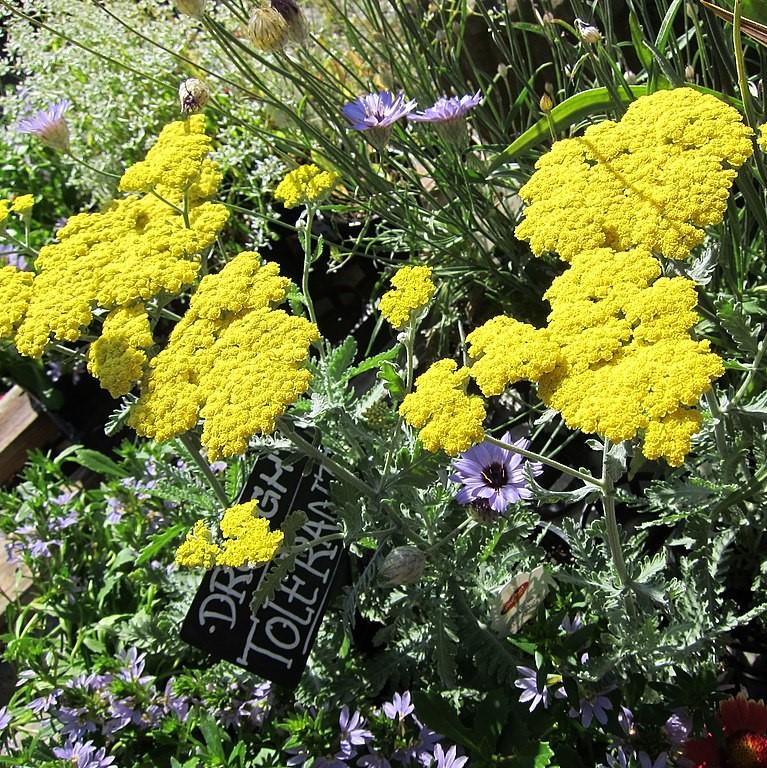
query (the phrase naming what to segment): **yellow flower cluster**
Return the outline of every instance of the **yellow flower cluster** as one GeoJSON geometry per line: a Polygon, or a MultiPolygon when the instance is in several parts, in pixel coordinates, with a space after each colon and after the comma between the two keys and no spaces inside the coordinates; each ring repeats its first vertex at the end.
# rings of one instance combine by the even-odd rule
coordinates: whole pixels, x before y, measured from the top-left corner
{"type": "Polygon", "coordinates": [[[382,315],[395,329],[403,328],[410,320],[412,313],[424,308],[435,294],[435,286],[431,278],[432,274],[431,268],[424,266],[407,266],[399,269],[390,280],[394,288],[383,295],[380,302],[379,308],[382,315]]]}
{"type": "Polygon", "coordinates": [[[274,195],[276,199],[283,202],[286,208],[290,208],[309,203],[318,202],[330,193],[339,179],[339,175],[330,171],[324,171],[315,164],[302,165],[288,173],[275,189],[274,195]]]}
{"type": "Polygon", "coordinates": [[[522,378],[537,381],[539,396],[548,406],[559,410],[568,426],[603,435],[615,442],[634,438],[639,430],[645,433],[644,453],[650,458],[664,457],[674,466],[682,463],[700,419],[693,407],[714,379],[724,373],[721,360],[709,351],[708,342],[696,342],[688,334],[697,319],[695,286],[689,279],[660,277],[660,264],[644,247],[621,253],[604,248],[586,251],[573,257],[570,268],[554,281],[545,295],[552,307],[547,328],[537,329],[505,317],[494,318],[467,336],[471,358],[477,358],[470,371],[485,395],[495,395],[522,378]]]}
{"type": "Polygon", "coordinates": [[[215,565],[229,567],[253,566],[268,562],[273,558],[283,541],[284,536],[282,531],[270,531],[268,519],[258,517],[256,500],[228,508],[224,513],[220,525],[223,538],[220,546],[214,542],[212,533],[200,519],[195,524],[193,530],[188,533],[184,542],[178,547],[175,560],[178,565],[185,567],[198,567],[211,568],[215,565]]]}
{"type": "Polygon", "coordinates": [[[222,176],[216,165],[207,157],[212,145],[211,138],[204,133],[205,119],[203,114],[196,114],[183,121],[172,122],[163,128],[157,141],[147,154],[146,159],[135,164],[126,171],[118,184],[122,192],[156,192],[177,205],[181,204],[185,191],[191,203],[210,198],[218,189],[222,176]]]}
{"type": "Polygon", "coordinates": [[[29,194],[14,197],[13,201],[4,200],[0,200],[0,225],[8,218],[10,211],[17,213],[23,217],[30,212],[34,204],[34,196],[29,194]]]}
{"type": "Polygon", "coordinates": [[[192,299],[188,311],[172,332],[167,347],[151,360],[141,386],[141,396],[128,421],[138,433],[162,441],[181,434],[194,427],[201,416],[204,421],[202,439],[211,460],[244,452],[252,434],[274,432],[276,419],[308,388],[312,374],[304,368],[311,344],[319,338],[316,326],[302,318],[291,316],[275,307],[285,301],[289,280],[279,276],[279,267],[271,262],[261,266],[259,255],[244,251],[229,263],[220,273],[204,277],[192,299]]]}
{"type": "Polygon", "coordinates": [[[0,338],[7,338],[12,336],[25,314],[32,295],[33,276],[30,272],[22,271],[13,266],[5,266],[0,271],[0,338]]]}
{"type": "MultiPolygon", "coordinates": [[[[59,242],[42,248],[34,264],[37,271],[25,315],[18,325],[14,342],[20,354],[39,358],[50,339],[77,341],[92,322],[92,310],[99,308],[111,310],[146,301],[161,294],[175,294],[196,280],[200,262],[199,253],[212,244],[229,216],[224,205],[201,201],[203,196],[213,194],[221,178],[204,155],[211,141],[202,133],[203,123],[195,118],[167,126],[145,160],[128,170],[123,178],[123,189],[137,188],[124,180],[163,176],[154,186],[166,200],[180,202],[188,190],[187,227],[182,212],[152,194],[127,196],[116,200],[103,212],[74,215],[57,234],[59,242]]],[[[5,290],[3,282],[12,279],[3,271],[0,275],[0,291],[5,290]]]]}
{"type": "Polygon", "coordinates": [[[555,142],[550,152],[537,161],[537,171],[519,193],[528,204],[523,222],[515,229],[518,238],[529,241],[534,253],[555,252],[566,262],[582,251],[605,246],[621,252],[639,245],[668,258],[683,259],[703,240],[704,227],[722,220],[730,187],[738,169],[752,153],[751,132],[743,123],[739,113],[718,99],[687,87],[657,92],[634,101],[620,122],[606,121],[587,129],[582,137],[555,142]]]}
{"type": "Polygon", "coordinates": [[[147,313],[143,304],[138,303],[113,310],[105,319],[100,337],[91,344],[88,351],[88,370],[92,375],[100,380],[102,386],[110,392],[111,396],[116,398],[128,393],[142,377],[147,360],[146,351],[153,345],[153,338],[147,313]]]}
{"type": "Polygon", "coordinates": [[[434,364],[416,380],[416,391],[407,395],[398,410],[408,424],[420,430],[420,438],[427,450],[434,452],[442,450],[449,455],[456,455],[484,438],[483,422],[486,414],[482,397],[467,395],[465,390],[470,376],[467,368],[456,369],[458,364],[448,359],[443,359],[434,364]]]}

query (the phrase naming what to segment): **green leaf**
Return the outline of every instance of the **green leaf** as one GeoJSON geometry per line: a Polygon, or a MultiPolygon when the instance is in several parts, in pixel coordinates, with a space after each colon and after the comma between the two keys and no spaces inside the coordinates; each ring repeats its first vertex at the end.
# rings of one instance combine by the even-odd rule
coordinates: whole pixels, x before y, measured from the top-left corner
{"type": "Polygon", "coordinates": [[[379,377],[383,380],[392,399],[396,403],[403,399],[405,392],[405,383],[393,364],[385,360],[380,366],[379,373],[379,377]]]}
{"type": "Polygon", "coordinates": [[[554,755],[553,751],[550,747],[548,742],[540,742],[526,745],[517,756],[506,762],[512,768],[547,768],[551,763],[551,759],[554,755]]]}
{"type": "Polygon", "coordinates": [[[643,68],[649,72],[653,62],[653,58],[644,44],[644,31],[633,9],[631,9],[629,17],[629,23],[632,40],[633,45],[638,58],[643,68]]]}
{"type": "Polygon", "coordinates": [[[326,368],[328,376],[334,381],[338,381],[345,377],[346,371],[353,361],[357,351],[357,345],[354,337],[348,336],[340,345],[332,350],[327,358],[326,368]]]}
{"type": "Polygon", "coordinates": [[[151,541],[142,550],[135,562],[135,566],[140,566],[149,561],[164,548],[187,527],[183,524],[179,523],[152,537],[151,541]]]}
{"type": "Polygon", "coordinates": [[[198,725],[203,735],[207,747],[210,753],[208,757],[212,756],[223,762],[226,757],[218,725],[212,717],[207,713],[201,712],[198,725]]]}
{"type": "Polygon", "coordinates": [[[660,53],[664,53],[670,36],[673,32],[673,27],[674,21],[679,10],[682,5],[682,0],[673,0],[666,13],[662,22],[657,36],[655,42],[655,47],[660,53]]]}
{"type": "MultiPolygon", "coordinates": [[[[549,115],[556,131],[561,131],[593,115],[612,111],[616,106],[608,88],[601,87],[584,91],[569,98],[554,107],[549,115]]],[[[543,118],[530,127],[505,149],[491,164],[488,175],[502,165],[536,146],[551,137],[548,118],[543,118]]],[[[633,93],[619,92],[620,101],[626,105],[648,92],[648,86],[636,85],[631,87],[633,93]]]]}
{"type": "Polygon", "coordinates": [[[128,476],[128,471],[120,466],[103,454],[97,451],[91,449],[81,448],[72,455],[69,460],[79,464],[101,475],[119,478],[128,476]]]}
{"type": "MultiPolygon", "coordinates": [[[[746,22],[750,21],[758,24],[767,25],[767,3],[763,0],[744,0],[741,4],[741,14],[742,22],[746,22]]],[[[734,4],[733,0],[717,0],[717,2],[703,3],[710,10],[723,17],[728,16],[727,20],[731,21],[734,9],[734,4]]],[[[747,32],[745,28],[742,31],[747,32]]]]}
{"type": "Polygon", "coordinates": [[[356,366],[350,369],[346,372],[345,379],[350,379],[371,369],[380,368],[381,363],[393,360],[398,356],[401,348],[400,345],[396,345],[390,349],[366,359],[356,366]]]}
{"type": "Polygon", "coordinates": [[[416,711],[419,717],[428,725],[460,745],[466,746],[478,753],[482,752],[481,746],[474,740],[475,732],[464,726],[450,704],[439,695],[420,691],[414,691],[412,696],[416,711]]]}

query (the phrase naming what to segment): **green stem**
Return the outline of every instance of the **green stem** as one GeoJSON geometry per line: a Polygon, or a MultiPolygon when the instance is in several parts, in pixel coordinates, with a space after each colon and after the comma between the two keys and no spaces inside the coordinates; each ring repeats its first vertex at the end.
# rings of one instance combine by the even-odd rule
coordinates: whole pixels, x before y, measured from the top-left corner
{"type": "Polygon", "coordinates": [[[441,539],[426,550],[425,553],[428,556],[435,551],[448,542],[460,533],[470,530],[477,525],[476,521],[470,518],[468,518],[441,539]]]}
{"type": "Polygon", "coordinates": [[[623,586],[630,586],[631,582],[623,555],[620,534],[618,527],[615,509],[614,487],[608,469],[610,441],[605,438],[603,452],[601,499],[605,514],[606,537],[609,550],[618,575],[623,586]]]}
{"type": "Polygon", "coordinates": [[[317,327],[317,320],[315,311],[309,288],[309,275],[314,255],[312,245],[312,227],[315,209],[312,205],[306,205],[306,220],[303,235],[302,246],[304,253],[304,259],[302,279],[302,289],[304,301],[312,323],[317,327]]]}
{"type": "Polygon", "coordinates": [[[295,432],[285,420],[279,420],[279,428],[284,436],[288,439],[305,455],[315,460],[326,468],[338,479],[345,481],[370,498],[375,498],[376,494],[369,485],[346,469],[295,432]]]}
{"type": "Polygon", "coordinates": [[[742,44],[741,29],[742,0],[735,0],[733,8],[733,31],[732,35],[735,59],[738,78],[738,85],[743,105],[746,118],[749,125],[753,130],[756,126],[756,121],[753,112],[745,64],[745,58],[742,44]]]}
{"type": "Polygon", "coordinates": [[[715,419],[714,432],[715,440],[719,454],[724,459],[727,454],[727,444],[723,421],[723,417],[718,400],[712,388],[709,388],[704,397],[714,419],[715,419]]]}
{"type": "Polygon", "coordinates": [[[492,444],[518,454],[530,460],[545,464],[563,473],[581,480],[588,484],[597,487],[602,493],[603,489],[603,485],[602,481],[587,473],[581,472],[561,463],[540,454],[519,447],[513,444],[506,443],[486,433],[485,440],[492,444]]]}
{"type": "Polygon", "coordinates": [[[406,331],[405,347],[406,355],[406,394],[411,392],[413,383],[414,363],[414,347],[415,343],[416,327],[414,323],[410,323],[406,331]]]}
{"type": "Polygon", "coordinates": [[[731,401],[731,405],[737,404],[746,393],[758,370],[767,347],[767,337],[765,337],[759,345],[753,362],[746,377],[731,401]]]}
{"type": "Polygon", "coordinates": [[[199,450],[199,447],[191,432],[186,432],[179,439],[188,452],[190,456],[207,480],[209,485],[222,505],[225,510],[230,506],[230,502],[224,489],[220,482],[211,469],[207,460],[203,458],[199,450]]]}
{"type": "Polygon", "coordinates": [[[71,159],[77,163],[94,172],[111,179],[120,179],[122,175],[120,175],[105,171],[94,166],[80,158],[74,155],[71,151],[67,151],[66,155],[71,159]]]}
{"type": "Polygon", "coordinates": [[[150,193],[167,205],[184,218],[186,227],[188,227],[188,215],[180,208],[172,203],[153,189],[150,193]]]}

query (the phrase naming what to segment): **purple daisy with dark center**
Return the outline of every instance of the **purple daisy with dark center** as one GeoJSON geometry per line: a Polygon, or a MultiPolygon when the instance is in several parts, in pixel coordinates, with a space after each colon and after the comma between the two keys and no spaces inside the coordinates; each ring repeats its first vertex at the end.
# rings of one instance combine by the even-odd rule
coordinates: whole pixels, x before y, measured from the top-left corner
{"type": "MultiPolygon", "coordinates": [[[[483,521],[492,521],[505,513],[509,505],[518,501],[528,499],[532,496],[526,473],[536,476],[541,474],[543,470],[541,463],[528,461],[518,454],[485,441],[471,448],[458,456],[453,463],[454,472],[449,479],[462,485],[455,498],[461,504],[471,504],[474,510],[483,521]]],[[[506,432],[501,441],[527,450],[530,444],[529,440],[522,438],[512,443],[511,432],[506,432]]]]}
{"type": "Polygon", "coordinates": [[[35,135],[47,146],[59,151],[65,152],[69,150],[69,128],[64,115],[71,104],[66,98],[52,105],[46,110],[41,111],[30,117],[20,120],[17,124],[18,131],[35,135]]]}
{"type": "Polygon", "coordinates": [[[354,130],[365,131],[369,140],[381,152],[387,143],[394,123],[406,116],[417,106],[415,100],[405,100],[404,94],[400,92],[396,97],[388,91],[382,91],[361,96],[356,101],[346,104],[342,109],[342,113],[354,130]]]}

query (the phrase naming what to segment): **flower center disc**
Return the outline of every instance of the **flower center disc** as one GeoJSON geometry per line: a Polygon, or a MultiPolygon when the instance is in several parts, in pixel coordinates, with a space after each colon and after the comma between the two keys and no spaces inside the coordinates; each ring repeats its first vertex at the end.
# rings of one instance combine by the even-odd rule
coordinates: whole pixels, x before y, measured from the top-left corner
{"type": "Polygon", "coordinates": [[[508,479],[505,465],[498,462],[494,462],[483,469],[483,476],[490,486],[497,490],[506,485],[508,479]]]}
{"type": "Polygon", "coordinates": [[[732,736],[728,741],[728,759],[727,764],[728,768],[767,768],[767,736],[744,732],[732,736]]]}

